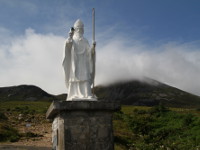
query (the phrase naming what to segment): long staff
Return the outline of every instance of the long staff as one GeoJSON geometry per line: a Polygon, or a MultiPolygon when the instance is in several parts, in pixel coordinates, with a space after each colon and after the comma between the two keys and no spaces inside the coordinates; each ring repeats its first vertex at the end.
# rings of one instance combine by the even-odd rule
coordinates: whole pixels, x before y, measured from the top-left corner
{"type": "MultiPolygon", "coordinates": [[[[93,7],[92,12],[92,44],[96,43],[95,42],[95,10],[93,7]]],[[[94,97],[94,93],[95,79],[95,65],[96,57],[95,50],[95,46],[94,49],[94,57],[93,70],[94,71],[93,78],[93,95],[94,97]]]]}

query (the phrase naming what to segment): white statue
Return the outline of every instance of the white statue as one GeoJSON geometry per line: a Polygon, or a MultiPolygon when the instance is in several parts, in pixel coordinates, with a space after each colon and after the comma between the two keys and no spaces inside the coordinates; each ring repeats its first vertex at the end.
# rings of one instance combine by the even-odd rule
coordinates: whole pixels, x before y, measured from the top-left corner
{"type": "Polygon", "coordinates": [[[84,25],[83,23],[79,18],[75,23],[73,28],[70,30],[68,39],[66,40],[65,51],[65,57],[64,55],[63,65],[65,73],[65,80],[67,88],[68,94],[67,100],[96,100],[96,98],[92,92],[90,87],[94,84],[95,70],[95,50],[96,42],[95,44],[94,40],[91,48],[87,40],[83,37],[84,29],[84,25]]]}

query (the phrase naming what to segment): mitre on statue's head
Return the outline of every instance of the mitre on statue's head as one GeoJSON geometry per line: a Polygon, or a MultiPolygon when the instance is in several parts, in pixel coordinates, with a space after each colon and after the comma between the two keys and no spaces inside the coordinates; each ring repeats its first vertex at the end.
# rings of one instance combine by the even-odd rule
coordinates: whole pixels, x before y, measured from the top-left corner
{"type": "Polygon", "coordinates": [[[74,28],[84,28],[84,26],[83,22],[79,19],[74,23],[74,28]]]}

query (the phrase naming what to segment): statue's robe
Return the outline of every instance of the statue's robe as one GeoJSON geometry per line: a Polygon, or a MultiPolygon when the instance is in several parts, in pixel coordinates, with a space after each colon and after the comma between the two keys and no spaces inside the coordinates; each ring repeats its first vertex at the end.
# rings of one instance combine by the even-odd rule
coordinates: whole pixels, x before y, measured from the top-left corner
{"type": "Polygon", "coordinates": [[[79,37],[74,36],[72,40],[67,40],[65,47],[65,53],[63,63],[63,65],[65,73],[65,82],[67,87],[68,95],[67,100],[80,99],[92,99],[93,93],[92,95],[91,89],[91,85],[94,84],[95,68],[94,70],[95,62],[95,54],[92,53],[92,48],[90,48],[88,41],[83,37],[79,38],[79,37]]]}

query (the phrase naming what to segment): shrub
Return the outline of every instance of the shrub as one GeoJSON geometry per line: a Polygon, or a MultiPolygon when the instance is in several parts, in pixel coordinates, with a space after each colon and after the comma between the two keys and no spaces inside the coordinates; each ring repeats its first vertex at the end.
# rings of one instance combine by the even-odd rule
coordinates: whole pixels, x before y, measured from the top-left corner
{"type": "Polygon", "coordinates": [[[1,123],[0,126],[0,141],[3,142],[1,141],[6,141],[15,142],[19,140],[20,138],[19,132],[15,129],[8,125],[4,123],[1,123]]]}
{"type": "Polygon", "coordinates": [[[118,120],[123,120],[124,116],[124,113],[121,111],[117,111],[115,114],[114,112],[113,119],[118,120]]]}
{"type": "Polygon", "coordinates": [[[18,135],[12,135],[9,139],[10,142],[17,142],[20,138],[20,136],[18,135]]]}
{"type": "Polygon", "coordinates": [[[0,112],[0,121],[7,120],[8,119],[3,112],[0,112]]]}
{"type": "Polygon", "coordinates": [[[186,114],[183,119],[183,125],[186,126],[190,126],[188,125],[192,124],[194,116],[195,115],[190,114],[186,114]]]}
{"type": "MultiPolygon", "coordinates": [[[[128,147],[127,149],[143,149],[147,150],[156,149],[188,149],[186,150],[198,149],[200,146],[200,118],[196,115],[191,114],[180,113],[173,111],[171,111],[167,108],[162,105],[158,105],[148,110],[145,110],[137,108],[132,110],[132,114],[124,114],[122,117],[124,118],[123,121],[127,126],[130,130],[129,137],[126,137],[126,141],[120,134],[121,137],[117,137],[116,142],[128,147]]],[[[117,132],[119,133],[120,127],[117,132]]],[[[187,112],[188,113],[188,109],[187,112]]]]}
{"type": "Polygon", "coordinates": [[[15,111],[22,114],[35,114],[36,111],[32,109],[31,109],[27,106],[17,106],[14,108],[14,112],[15,111]]]}
{"type": "Polygon", "coordinates": [[[26,134],[25,132],[25,137],[39,137],[39,135],[35,133],[31,132],[27,132],[26,134]]]}
{"type": "Polygon", "coordinates": [[[30,132],[22,133],[21,132],[21,137],[31,138],[36,137],[41,137],[43,136],[38,134],[28,131],[30,132]]]}
{"type": "Polygon", "coordinates": [[[160,114],[165,113],[169,111],[169,109],[163,105],[160,104],[160,105],[152,107],[149,111],[150,113],[155,114],[155,113],[160,114]]]}

